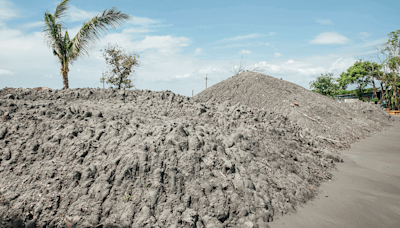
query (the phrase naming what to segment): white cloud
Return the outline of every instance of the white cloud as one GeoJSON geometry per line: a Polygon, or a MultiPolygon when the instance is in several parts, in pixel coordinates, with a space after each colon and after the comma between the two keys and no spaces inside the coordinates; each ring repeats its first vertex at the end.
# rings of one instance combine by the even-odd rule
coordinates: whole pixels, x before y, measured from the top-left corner
{"type": "Polygon", "coordinates": [[[256,33],[254,33],[246,35],[239,35],[235,37],[225,38],[218,41],[217,42],[217,43],[222,42],[226,42],[239,41],[249,39],[262,37],[267,36],[271,36],[277,34],[274,32],[269,32],[269,33],[265,35],[256,33]]]}
{"type": "Polygon", "coordinates": [[[311,41],[311,43],[318,44],[344,44],[348,42],[349,40],[348,38],[337,33],[333,32],[325,32],[327,33],[322,33],[318,35],[315,39],[311,41]]]}
{"type": "Polygon", "coordinates": [[[0,69],[0,75],[13,75],[16,73],[8,70],[0,69]]]}
{"type": "Polygon", "coordinates": [[[181,79],[185,78],[189,78],[191,75],[189,72],[188,74],[178,75],[173,76],[173,78],[181,79]]]}
{"type": "Polygon", "coordinates": [[[124,48],[134,48],[134,51],[138,52],[155,51],[161,54],[168,55],[178,53],[180,52],[181,48],[188,46],[190,42],[189,38],[183,37],[161,36],[150,36],[148,35],[144,38],[139,38],[134,34],[130,33],[123,29],[122,33],[111,33],[100,39],[99,48],[109,43],[117,43],[122,44],[124,48]]]}
{"type": "Polygon", "coordinates": [[[237,54],[249,54],[253,53],[249,50],[244,49],[237,54]]]}
{"type": "Polygon", "coordinates": [[[219,46],[212,48],[215,49],[223,49],[232,48],[245,47],[254,46],[258,46],[261,44],[253,42],[251,43],[236,43],[223,46],[219,46]]]}
{"type": "Polygon", "coordinates": [[[70,29],[67,29],[68,33],[71,38],[76,36],[77,33],[81,30],[82,26],[78,26],[70,29]]]}
{"type": "Polygon", "coordinates": [[[327,71],[332,72],[338,71],[342,72],[344,71],[354,64],[357,61],[353,58],[338,58],[338,59],[334,61],[328,69],[327,71]]]}
{"type": "Polygon", "coordinates": [[[15,77],[2,77],[2,86],[15,87],[27,87],[31,88],[41,86],[53,88],[57,85],[62,86],[61,78],[45,78],[45,74],[59,74],[60,65],[56,58],[51,53],[44,41],[42,32],[24,33],[16,29],[0,28],[0,62],[4,66],[8,66],[6,71],[1,70],[2,74],[13,75],[15,77]]]}
{"type": "Polygon", "coordinates": [[[220,67],[214,67],[210,66],[212,67],[207,67],[197,71],[200,74],[205,74],[220,73],[226,73],[227,71],[227,70],[220,67]]]}
{"type": "Polygon", "coordinates": [[[317,19],[314,21],[322,25],[333,25],[333,22],[327,19],[318,19],[320,18],[317,19]]]}
{"type": "Polygon", "coordinates": [[[274,57],[279,57],[283,55],[280,53],[274,53],[274,57]]]}
{"type": "Polygon", "coordinates": [[[383,44],[386,42],[387,42],[387,38],[382,38],[380,39],[364,43],[363,46],[363,47],[367,47],[376,46],[383,44]]]}
{"type": "Polygon", "coordinates": [[[135,25],[139,25],[146,26],[160,23],[160,21],[158,20],[152,19],[145,17],[138,17],[134,16],[129,22],[131,24],[135,25]]]}
{"type": "Polygon", "coordinates": [[[6,0],[0,0],[0,26],[3,25],[4,22],[13,18],[17,16],[17,14],[15,10],[13,8],[13,3],[6,0]]]}
{"type": "Polygon", "coordinates": [[[201,48],[197,48],[195,51],[195,56],[199,55],[202,51],[201,48]]]}
{"type": "Polygon", "coordinates": [[[180,50],[181,47],[185,47],[188,46],[189,39],[185,37],[160,36],[145,36],[147,37],[143,40],[133,42],[135,47],[137,51],[142,52],[148,50],[157,50],[158,52],[165,53],[174,53],[180,50]]]}
{"type": "Polygon", "coordinates": [[[44,23],[42,21],[38,21],[36,22],[28,23],[21,26],[21,27],[26,28],[34,28],[44,26],[44,23]]]}
{"type": "Polygon", "coordinates": [[[266,74],[276,77],[283,78],[286,80],[293,82],[302,86],[308,89],[308,83],[313,80],[318,76],[325,73],[333,73],[335,77],[339,76],[341,72],[345,71],[348,67],[352,66],[356,60],[355,58],[348,56],[329,55],[327,56],[316,56],[304,58],[293,60],[294,59],[284,60],[275,60],[270,63],[263,62],[264,66],[268,69],[266,74]]]}
{"type": "Polygon", "coordinates": [[[265,43],[266,46],[269,46],[271,44],[269,43],[265,43]]]}
{"type": "MultiPolygon", "coordinates": [[[[180,94],[189,95],[194,90],[196,94],[205,88],[205,74],[208,78],[208,87],[230,77],[231,60],[214,60],[208,61],[197,58],[193,55],[193,47],[189,47],[190,53],[185,56],[181,50],[190,45],[190,39],[185,37],[163,36],[138,36],[134,28],[127,28],[118,33],[111,33],[102,38],[99,44],[93,47],[90,57],[81,58],[70,67],[69,79],[71,88],[82,87],[102,87],[99,81],[103,69],[106,70],[105,62],[99,50],[107,43],[119,43],[125,48],[134,48],[140,52],[140,58],[141,66],[136,70],[137,76],[137,87],[141,89],[150,89],[156,91],[168,89],[180,94]]],[[[11,87],[33,87],[44,86],[52,88],[62,88],[62,79],[60,75],[60,64],[43,41],[43,34],[39,32],[24,33],[19,30],[0,27],[0,50],[1,75],[15,75],[11,77],[2,77],[1,85],[11,87]]],[[[291,59],[277,59],[270,62],[249,62],[250,66],[268,67],[267,73],[272,76],[285,78],[307,88],[308,82],[323,73],[328,72],[340,72],[354,63],[352,58],[347,56],[319,56],[311,58],[291,59]]],[[[70,34],[78,30],[80,26],[70,29],[70,34]]]]}
{"type": "Polygon", "coordinates": [[[68,10],[69,14],[67,17],[68,21],[74,22],[79,21],[86,21],[97,15],[97,14],[101,12],[87,11],[83,10],[73,5],[70,5],[69,12],[68,10]]]}
{"type": "Polygon", "coordinates": [[[263,35],[256,33],[252,33],[254,34],[243,35],[239,35],[235,37],[225,38],[218,41],[216,42],[223,42],[234,41],[238,41],[248,39],[261,37],[263,35]]]}
{"type": "Polygon", "coordinates": [[[153,31],[153,30],[142,28],[128,28],[123,30],[125,31],[123,32],[128,33],[148,33],[153,31]]]}
{"type": "Polygon", "coordinates": [[[362,38],[366,38],[370,36],[370,34],[366,32],[362,32],[358,33],[358,36],[362,38]]]}

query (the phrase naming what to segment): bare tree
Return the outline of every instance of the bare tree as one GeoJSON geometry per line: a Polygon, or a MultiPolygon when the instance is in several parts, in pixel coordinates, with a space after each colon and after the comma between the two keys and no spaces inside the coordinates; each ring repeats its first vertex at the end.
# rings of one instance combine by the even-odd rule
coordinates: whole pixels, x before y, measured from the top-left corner
{"type": "Polygon", "coordinates": [[[139,55],[135,53],[127,53],[117,44],[113,45],[109,43],[103,50],[103,56],[109,69],[108,71],[104,72],[99,82],[110,84],[115,86],[119,89],[124,88],[133,88],[135,87],[133,83],[135,72],[134,67],[140,66],[140,62],[138,61],[139,55]]]}
{"type": "Polygon", "coordinates": [[[385,52],[386,47],[385,44],[382,44],[375,47],[374,46],[376,56],[379,62],[382,66],[382,74],[375,75],[374,78],[379,81],[381,89],[381,95],[382,93],[381,100],[385,99],[384,98],[384,79],[385,75],[389,73],[389,69],[386,63],[389,58],[387,52],[385,52]]]}
{"type": "Polygon", "coordinates": [[[232,67],[231,66],[230,70],[234,75],[235,76],[240,74],[244,72],[249,72],[266,73],[269,68],[267,66],[260,63],[247,67],[247,64],[245,59],[244,61],[242,55],[239,64],[237,64],[231,63],[232,67]]]}

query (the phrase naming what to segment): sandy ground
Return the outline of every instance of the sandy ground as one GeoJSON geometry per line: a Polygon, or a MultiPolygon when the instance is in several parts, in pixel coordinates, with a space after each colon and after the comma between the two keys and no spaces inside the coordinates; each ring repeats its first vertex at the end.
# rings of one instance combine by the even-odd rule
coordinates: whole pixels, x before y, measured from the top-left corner
{"type": "Polygon", "coordinates": [[[387,227],[400,227],[400,117],[396,117],[397,120],[394,127],[386,131],[378,133],[371,137],[364,139],[353,145],[351,149],[342,152],[342,156],[345,162],[337,165],[339,171],[333,173],[335,180],[322,184],[320,191],[319,197],[309,202],[298,210],[295,214],[283,216],[268,224],[273,228],[295,227],[298,228],[305,227],[309,228],[318,227],[360,227],[364,228],[387,227]]]}

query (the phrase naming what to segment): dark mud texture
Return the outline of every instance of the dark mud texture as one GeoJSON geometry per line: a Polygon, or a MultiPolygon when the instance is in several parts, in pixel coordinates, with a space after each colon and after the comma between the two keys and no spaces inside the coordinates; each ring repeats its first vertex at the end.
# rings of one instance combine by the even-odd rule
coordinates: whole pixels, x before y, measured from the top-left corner
{"type": "Polygon", "coordinates": [[[203,91],[195,96],[194,99],[204,102],[223,102],[228,101],[235,104],[239,103],[253,108],[281,114],[285,116],[291,121],[308,130],[318,136],[338,141],[343,145],[347,146],[356,141],[382,129],[382,122],[385,124],[391,118],[389,114],[385,112],[377,105],[366,102],[359,101],[354,103],[340,103],[330,98],[308,90],[302,87],[290,82],[259,73],[249,72],[244,72],[221,82],[203,91]]]}
{"type": "MultiPolygon", "coordinates": [[[[317,137],[315,128],[303,129],[287,116],[267,108],[261,110],[228,102],[220,103],[201,103],[168,91],[158,92],[137,90],[93,89],[52,90],[10,89],[0,89],[0,227],[223,227],[264,227],[277,216],[295,211],[297,207],[315,196],[320,182],[333,178],[329,172],[340,159],[336,151],[348,145],[317,137]]],[[[364,126],[371,131],[391,127],[391,120],[382,118],[379,124],[364,126]]],[[[365,136],[363,131],[354,133],[359,137],[365,136]]]]}

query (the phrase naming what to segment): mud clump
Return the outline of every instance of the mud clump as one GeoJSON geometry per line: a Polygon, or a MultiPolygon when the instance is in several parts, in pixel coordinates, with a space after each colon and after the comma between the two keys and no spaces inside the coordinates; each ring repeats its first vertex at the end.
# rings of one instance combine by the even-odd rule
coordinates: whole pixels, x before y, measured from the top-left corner
{"type": "Polygon", "coordinates": [[[319,136],[337,141],[345,148],[349,147],[351,143],[386,128],[393,120],[389,114],[385,112],[377,105],[365,102],[347,103],[340,103],[330,98],[306,89],[298,85],[260,73],[249,72],[245,72],[221,82],[203,91],[193,98],[202,102],[229,102],[234,104],[239,103],[246,106],[261,110],[268,110],[283,115],[293,122],[319,136]]]}
{"type": "MultiPolygon", "coordinates": [[[[212,103],[201,103],[168,91],[156,92],[145,90],[85,89],[53,90],[9,89],[0,90],[0,222],[2,227],[216,227],[264,227],[277,216],[295,211],[297,206],[316,196],[319,183],[333,178],[328,171],[334,169],[334,162],[341,161],[336,151],[344,145],[320,138],[310,129],[302,128],[287,116],[268,108],[258,109],[230,102],[212,103]]],[[[381,129],[391,125],[382,120],[381,129]]],[[[364,127],[374,131],[376,125],[364,127]]]]}

